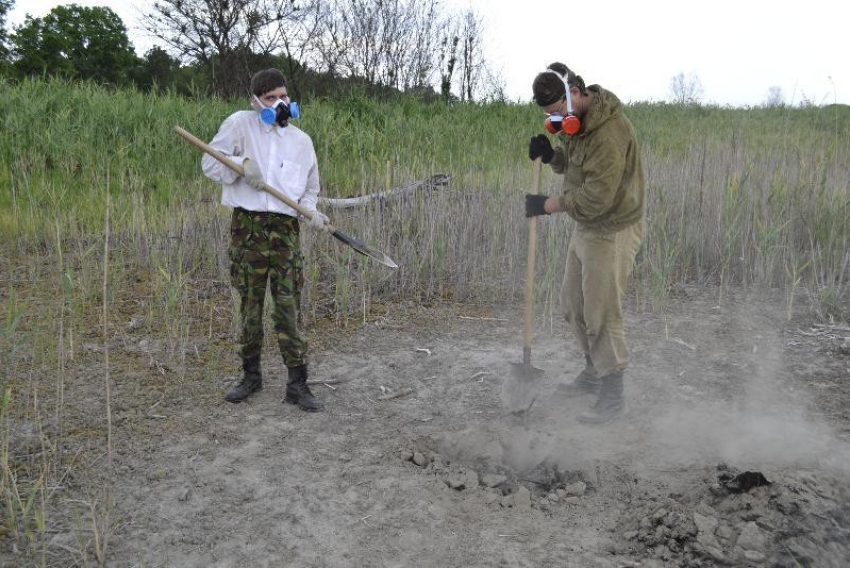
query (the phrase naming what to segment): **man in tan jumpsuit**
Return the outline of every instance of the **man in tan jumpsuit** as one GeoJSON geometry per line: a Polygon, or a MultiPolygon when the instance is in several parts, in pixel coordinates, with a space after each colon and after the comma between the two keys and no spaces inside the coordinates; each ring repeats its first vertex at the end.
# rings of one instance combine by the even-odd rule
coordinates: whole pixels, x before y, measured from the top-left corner
{"type": "Polygon", "coordinates": [[[567,396],[597,392],[598,397],[590,412],[578,418],[587,423],[604,423],[617,417],[623,410],[623,373],[629,358],[623,325],[622,301],[633,264],[645,232],[645,181],[639,146],[632,125],[623,113],[623,106],[614,94],[597,85],[585,86],[583,79],[561,63],[553,63],[533,81],[534,100],[548,116],[546,128],[557,135],[559,144],[554,149],[545,134],[531,138],[529,153],[531,160],[539,157],[563,177],[563,192],[560,196],[526,195],[526,217],[564,212],[577,222],[569,246],[561,299],[567,321],[573,329],[585,356],[586,367],[574,381],[558,386],[558,392],[567,396]]]}

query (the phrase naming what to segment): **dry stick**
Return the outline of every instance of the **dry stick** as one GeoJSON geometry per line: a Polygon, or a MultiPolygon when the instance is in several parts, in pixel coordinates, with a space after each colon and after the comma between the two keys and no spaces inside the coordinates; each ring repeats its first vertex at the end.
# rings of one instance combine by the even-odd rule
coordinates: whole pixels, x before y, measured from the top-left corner
{"type": "Polygon", "coordinates": [[[108,307],[107,291],[108,279],[109,244],[110,230],[110,215],[109,170],[107,170],[105,222],[104,257],[103,282],[102,292],[103,298],[102,304],[103,308],[102,313],[103,337],[105,360],[105,379],[106,401],[107,425],[107,449],[108,463],[111,469],[113,464],[112,441],[111,394],[110,383],[110,372],[107,323],[108,307]]]}
{"type": "Polygon", "coordinates": [[[374,201],[400,198],[413,193],[420,189],[432,190],[446,188],[451,181],[451,176],[444,174],[436,174],[423,180],[411,182],[395,188],[390,188],[392,171],[389,160],[387,166],[387,174],[386,189],[357,197],[345,198],[334,198],[318,197],[319,204],[335,209],[343,209],[364,206],[374,201]]]}
{"type": "Polygon", "coordinates": [[[827,324],[813,324],[813,327],[818,328],[823,328],[828,329],[834,331],[850,331],[850,327],[846,326],[827,324]]]}
{"type": "Polygon", "coordinates": [[[309,385],[316,385],[321,384],[328,385],[339,384],[349,382],[353,380],[353,378],[341,378],[343,379],[320,380],[315,379],[313,380],[308,380],[307,383],[309,385]]]}
{"type": "MultiPolygon", "coordinates": [[[[110,227],[110,170],[107,168],[105,211],[105,226],[103,270],[102,304],[103,308],[102,318],[104,351],[105,357],[105,379],[107,426],[107,459],[109,470],[113,469],[112,425],[111,404],[110,370],[108,336],[108,271],[110,227]]],[[[95,532],[95,556],[101,565],[105,564],[106,555],[107,537],[105,532],[101,535],[97,530],[96,511],[96,503],[92,503],[91,509],[92,521],[95,532]]],[[[111,503],[111,488],[107,485],[104,489],[104,507],[109,507],[111,503]]],[[[109,520],[105,519],[101,530],[105,531],[109,520]]]]}
{"type": "Polygon", "coordinates": [[[377,396],[377,400],[381,401],[385,401],[394,399],[402,397],[410,394],[416,391],[411,388],[412,389],[407,389],[391,394],[378,397],[377,396]]]}
{"type": "Polygon", "coordinates": [[[688,343],[678,338],[672,337],[668,339],[670,340],[668,341],[673,342],[683,346],[695,352],[697,348],[695,346],[688,343]]]}
{"type": "Polygon", "coordinates": [[[59,332],[59,348],[58,352],[59,372],[58,399],[56,405],[56,414],[57,432],[56,453],[57,457],[55,474],[58,475],[59,469],[62,465],[63,445],[63,432],[64,386],[65,358],[64,339],[65,335],[64,324],[65,323],[66,287],[64,283],[64,264],[59,223],[58,216],[55,220],[56,228],[56,234],[59,269],[59,277],[62,282],[62,297],[60,305],[59,332]]]}

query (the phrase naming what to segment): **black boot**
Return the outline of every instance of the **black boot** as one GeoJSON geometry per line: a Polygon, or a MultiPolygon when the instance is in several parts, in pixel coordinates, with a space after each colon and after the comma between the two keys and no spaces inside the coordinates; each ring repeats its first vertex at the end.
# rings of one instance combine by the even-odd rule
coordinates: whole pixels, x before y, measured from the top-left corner
{"type": "Polygon", "coordinates": [[[601,378],[601,385],[597,401],[591,409],[589,413],[579,416],[579,421],[590,424],[600,424],[608,422],[612,420],[621,414],[624,408],[623,389],[623,371],[616,371],[601,378]]]}
{"type": "Polygon", "coordinates": [[[225,396],[225,400],[232,403],[237,403],[243,401],[253,393],[262,389],[262,378],[260,368],[260,356],[256,356],[243,359],[243,367],[244,375],[242,380],[228,391],[225,396]]]}
{"type": "Polygon", "coordinates": [[[303,410],[309,412],[317,412],[323,410],[323,405],[311,392],[307,384],[307,365],[303,365],[296,367],[292,367],[287,370],[289,374],[284,402],[296,405],[303,410]]]}
{"type": "Polygon", "coordinates": [[[585,353],[586,367],[582,371],[572,382],[559,384],[556,388],[556,394],[561,396],[572,397],[588,394],[594,394],[598,392],[601,382],[595,371],[591,360],[589,356],[585,353]]]}

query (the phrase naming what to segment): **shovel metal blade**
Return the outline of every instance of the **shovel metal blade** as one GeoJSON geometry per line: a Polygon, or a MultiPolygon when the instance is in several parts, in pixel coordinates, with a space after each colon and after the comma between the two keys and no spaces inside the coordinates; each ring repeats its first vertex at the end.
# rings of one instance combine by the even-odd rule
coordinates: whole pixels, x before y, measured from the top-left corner
{"type": "Polygon", "coordinates": [[[502,400],[504,407],[512,412],[521,413],[530,409],[538,396],[541,385],[541,378],[544,371],[531,365],[530,362],[518,363],[511,362],[511,377],[504,382],[502,388],[502,400]]]}
{"type": "Polygon", "coordinates": [[[336,238],[340,241],[349,246],[362,255],[370,257],[382,264],[391,268],[398,268],[398,266],[390,257],[365,243],[358,238],[348,235],[337,229],[333,231],[332,236],[336,238]]]}

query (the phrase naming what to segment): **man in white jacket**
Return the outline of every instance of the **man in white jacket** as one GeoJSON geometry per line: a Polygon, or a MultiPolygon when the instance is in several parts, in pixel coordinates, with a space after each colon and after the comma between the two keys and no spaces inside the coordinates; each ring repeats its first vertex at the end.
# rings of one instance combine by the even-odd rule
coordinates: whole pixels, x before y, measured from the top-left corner
{"type": "Polygon", "coordinates": [[[300,247],[300,224],[297,212],[273,196],[261,190],[264,182],[277,189],[312,212],[312,219],[299,219],[315,230],[327,230],[328,218],[316,210],[319,188],[318,165],[312,141],[308,135],[289,123],[289,118],[297,118],[297,104],[289,102],[285,78],[277,69],[267,69],[254,74],[251,83],[253,111],[237,111],[225,120],[210,145],[243,167],[245,176],[241,177],[208,155],[203,156],[202,167],[206,177],[222,184],[222,204],[232,208],[230,255],[231,282],[241,297],[240,310],[241,332],[239,348],[244,374],[240,382],[226,393],[225,400],[239,403],[263,387],[260,363],[263,335],[263,306],[268,282],[274,304],[272,316],[280,352],[288,369],[288,379],[284,401],[310,412],[322,410],[322,404],[311,392],[307,384],[307,343],[298,326],[301,287],[303,283],[303,259],[300,247]]]}

